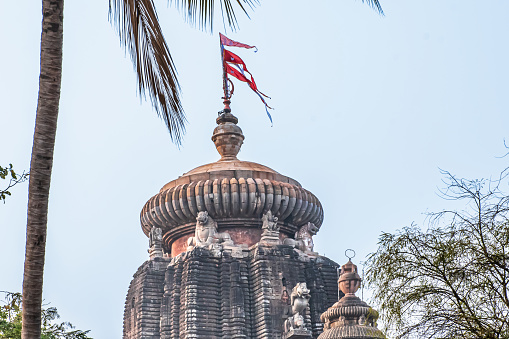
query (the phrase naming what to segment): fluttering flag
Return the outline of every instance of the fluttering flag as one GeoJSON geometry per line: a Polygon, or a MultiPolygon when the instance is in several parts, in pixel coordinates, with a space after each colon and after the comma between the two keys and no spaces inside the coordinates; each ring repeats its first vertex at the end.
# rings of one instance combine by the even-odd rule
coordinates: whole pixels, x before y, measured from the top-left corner
{"type": "Polygon", "coordinates": [[[225,49],[225,46],[239,47],[244,48],[256,48],[256,47],[234,41],[219,33],[220,35],[220,40],[223,65],[223,83],[226,99],[230,98],[233,91],[228,94],[228,75],[230,75],[241,81],[246,82],[253,91],[258,95],[265,106],[266,112],[272,124],[273,123],[272,118],[267,109],[273,109],[268,105],[263,97],[270,98],[258,90],[257,86],[251,73],[247,69],[247,67],[243,60],[237,55],[225,49]],[[246,76],[249,75],[249,78],[246,76]]]}
{"type": "Polygon", "coordinates": [[[249,72],[245,72],[249,74],[251,79],[248,79],[245,75],[245,73],[240,70],[235,69],[234,67],[228,64],[225,65],[227,74],[233,76],[239,80],[248,83],[249,87],[254,91],[257,92],[258,90],[255,82],[252,76],[249,72]]]}
{"type": "Polygon", "coordinates": [[[230,39],[223,35],[223,34],[220,33],[219,32],[221,45],[225,46],[229,46],[245,48],[249,49],[251,48],[255,48],[257,52],[257,50],[256,46],[251,46],[246,44],[240,43],[230,39]]]}
{"type": "Polygon", "coordinates": [[[247,71],[247,68],[243,60],[238,56],[232,52],[225,49],[223,49],[223,56],[224,62],[242,65],[244,70],[247,71]]]}

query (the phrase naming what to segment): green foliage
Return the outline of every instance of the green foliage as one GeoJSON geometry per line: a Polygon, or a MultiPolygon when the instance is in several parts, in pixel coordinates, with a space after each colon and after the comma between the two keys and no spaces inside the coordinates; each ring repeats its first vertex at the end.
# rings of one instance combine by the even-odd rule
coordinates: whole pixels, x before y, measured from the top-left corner
{"type": "Polygon", "coordinates": [[[29,174],[24,172],[20,176],[15,172],[12,164],[9,164],[9,167],[4,167],[0,166],[0,178],[6,180],[4,179],[9,179],[9,185],[4,189],[0,189],[0,201],[5,202],[6,197],[11,195],[10,189],[15,185],[22,182],[27,181],[29,174]]]}
{"type": "Polygon", "coordinates": [[[21,338],[21,293],[14,293],[4,292],[6,296],[5,297],[4,305],[0,306],[0,338],[21,338]]]}
{"type": "MultiPolygon", "coordinates": [[[[16,293],[4,292],[5,296],[4,305],[0,306],[0,338],[13,339],[21,338],[22,319],[21,306],[22,297],[20,293],[16,293]]],[[[42,323],[42,328],[41,339],[92,339],[87,336],[88,331],[75,330],[73,325],[69,322],[55,323],[53,322],[60,317],[55,307],[51,307],[47,308],[43,308],[41,313],[42,323]]]]}
{"type": "Polygon", "coordinates": [[[413,225],[393,234],[381,233],[378,250],[369,257],[367,264],[366,280],[374,290],[373,298],[382,315],[386,333],[392,334],[397,338],[479,338],[494,339],[509,338],[509,197],[500,188],[502,184],[507,185],[507,173],[503,172],[498,180],[469,180],[459,179],[444,171],[446,188],[440,192],[443,198],[466,203],[461,211],[449,210],[428,214],[429,228],[425,231],[413,225]]]}

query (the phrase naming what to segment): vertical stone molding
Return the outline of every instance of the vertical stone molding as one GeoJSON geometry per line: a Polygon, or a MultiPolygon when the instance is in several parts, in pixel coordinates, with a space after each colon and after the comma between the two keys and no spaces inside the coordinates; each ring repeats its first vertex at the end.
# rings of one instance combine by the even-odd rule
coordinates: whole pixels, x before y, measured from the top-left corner
{"type": "Polygon", "coordinates": [[[255,246],[250,249],[242,249],[242,255],[233,256],[231,250],[223,249],[219,255],[204,247],[197,247],[174,258],[157,257],[144,263],[135,275],[127,295],[124,316],[124,339],[158,338],[169,339],[252,339],[317,338],[321,331],[320,315],[337,300],[336,264],[325,257],[303,260],[302,256],[289,246],[278,245],[274,246],[255,246]],[[301,316],[300,327],[295,325],[285,333],[285,319],[296,314],[301,316]],[[298,286],[288,291],[293,286],[298,286]]]}

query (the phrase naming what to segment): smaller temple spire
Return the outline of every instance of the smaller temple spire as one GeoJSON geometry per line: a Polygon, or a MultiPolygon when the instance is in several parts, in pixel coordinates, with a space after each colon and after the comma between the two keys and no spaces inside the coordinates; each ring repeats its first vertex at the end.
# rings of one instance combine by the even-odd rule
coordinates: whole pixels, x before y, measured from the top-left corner
{"type": "Polygon", "coordinates": [[[321,320],[325,323],[324,327],[324,331],[317,339],[351,339],[355,338],[370,339],[381,339],[386,337],[377,327],[378,312],[372,308],[355,295],[361,284],[361,278],[357,272],[357,267],[350,259],[346,264],[342,266],[340,276],[338,280],[339,289],[345,294],[341,299],[321,315],[321,320]]]}
{"type": "Polygon", "coordinates": [[[225,109],[220,112],[216,122],[218,125],[214,130],[212,138],[218,152],[221,156],[220,161],[229,161],[238,160],[237,156],[243,143],[244,137],[241,128],[237,126],[238,120],[230,111],[229,106],[229,100],[225,100],[225,109]]]}

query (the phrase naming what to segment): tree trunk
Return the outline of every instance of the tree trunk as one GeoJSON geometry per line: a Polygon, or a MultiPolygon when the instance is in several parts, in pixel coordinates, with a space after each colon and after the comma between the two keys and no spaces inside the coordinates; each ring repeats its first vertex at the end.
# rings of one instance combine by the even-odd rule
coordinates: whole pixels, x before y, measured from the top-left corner
{"type": "Polygon", "coordinates": [[[42,0],[43,19],[42,24],[40,66],[39,91],[30,170],[25,261],[24,267],[22,321],[22,339],[41,338],[41,307],[46,236],[49,193],[58,113],[61,84],[63,33],[63,6],[64,0],[42,0]]]}

